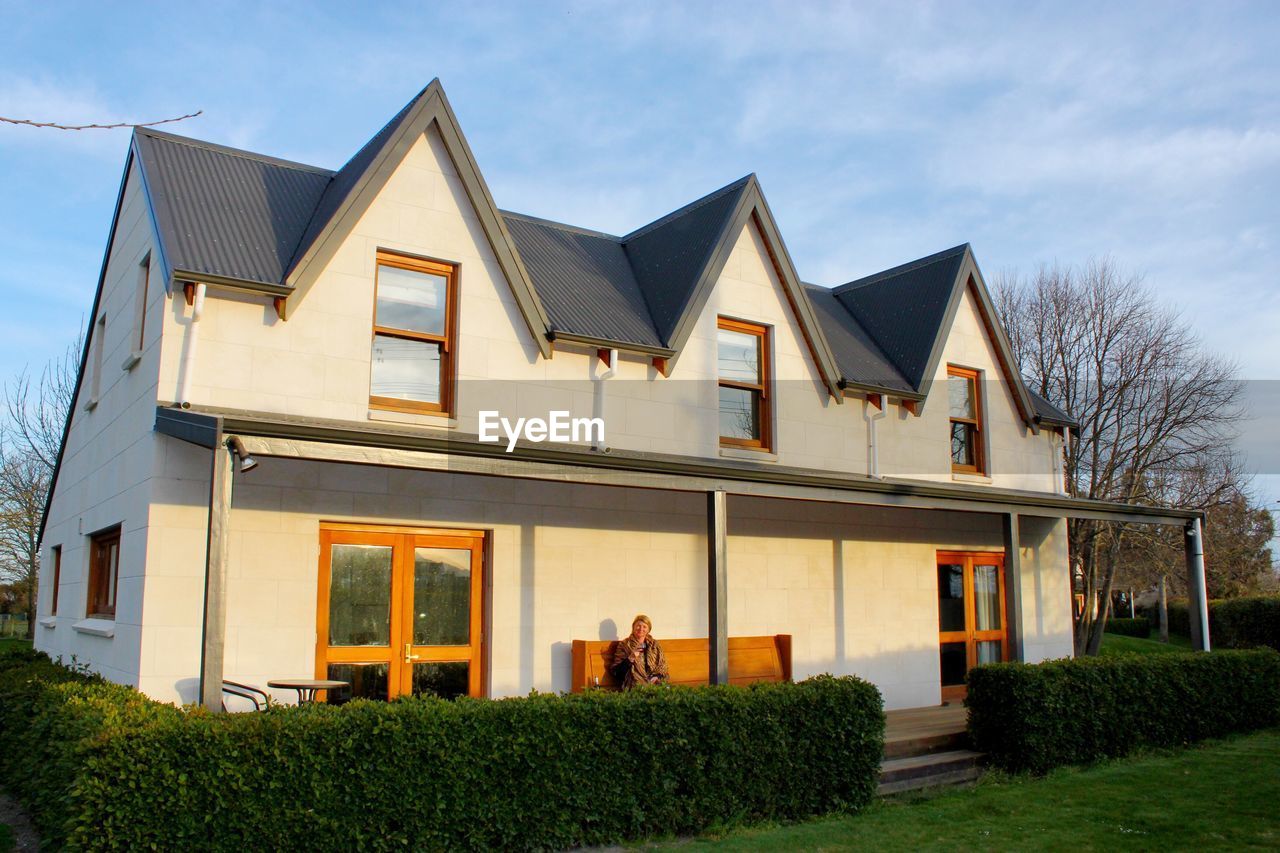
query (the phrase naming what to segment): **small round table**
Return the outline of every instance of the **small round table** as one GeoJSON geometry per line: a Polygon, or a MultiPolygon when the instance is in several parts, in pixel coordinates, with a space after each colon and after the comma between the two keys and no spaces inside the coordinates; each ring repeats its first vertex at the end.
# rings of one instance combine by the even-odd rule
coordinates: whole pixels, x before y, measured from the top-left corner
{"type": "Polygon", "coordinates": [[[297,691],[298,695],[298,704],[314,704],[317,691],[336,690],[349,687],[349,682],[335,680],[299,679],[279,679],[266,682],[269,688],[290,689],[297,691]]]}

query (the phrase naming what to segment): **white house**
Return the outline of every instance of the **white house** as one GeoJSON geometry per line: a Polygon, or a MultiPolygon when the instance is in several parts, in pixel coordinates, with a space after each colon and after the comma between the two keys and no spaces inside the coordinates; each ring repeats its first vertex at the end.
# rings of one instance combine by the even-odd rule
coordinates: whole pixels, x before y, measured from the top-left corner
{"type": "Polygon", "coordinates": [[[710,680],[727,677],[726,636],[790,634],[793,676],[855,673],[879,685],[890,708],[939,704],[977,661],[1070,656],[1072,624],[1065,518],[1078,515],[1187,525],[1194,547],[1200,522],[1189,512],[1075,500],[1063,494],[1062,450],[1073,421],[1024,385],[970,247],[964,245],[830,290],[801,282],[754,175],[620,237],[498,210],[438,81],[431,83],[336,172],[149,130],[136,131],[124,172],[76,393],[43,529],[38,647],[166,700],[218,704],[221,681],[330,676],[352,683],[356,695],[391,696],[418,691],[497,697],[570,688],[570,641],[624,635],[635,612],[651,615],[657,637],[711,637],[710,680]]]}

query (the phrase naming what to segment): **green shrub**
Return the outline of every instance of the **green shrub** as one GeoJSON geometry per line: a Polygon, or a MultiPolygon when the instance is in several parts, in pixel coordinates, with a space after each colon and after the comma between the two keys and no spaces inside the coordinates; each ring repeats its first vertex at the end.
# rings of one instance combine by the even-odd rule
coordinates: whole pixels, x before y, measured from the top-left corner
{"type": "MultiPolygon", "coordinates": [[[[1235,599],[1214,599],[1209,601],[1210,638],[1213,648],[1250,648],[1265,646],[1280,650],[1280,596],[1255,596],[1235,599]]],[[[1190,620],[1187,600],[1173,600],[1168,603],[1169,631],[1173,634],[1190,637],[1190,620]]],[[[1153,626],[1158,624],[1158,614],[1152,609],[1150,618],[1153,626]]]]}
{"type": "Polygon", "coordinates": [[[1126,636],[1148,638],[1151,631],[1151,624],[1147,618],[1143,617],[1135,618],[1109,618],[1106,623],[1105,632],[1126,636]]]}
{"type": "Polygon", "coordinates": [[[864,806],[874,796],[883,746],[884,715],[878,690],[859,679],[823,676],[796,684],[606,692],[496,700],[412,698],[388,703],[353,701],[344,706],[282,707],[265,713],[215,715],[157,704],[130,690],[79,676],[39,689],[27,722],[7,712],[7,697],[0,695],[0,743],[27,742],[30,756],[51,759],[58,772],[33,777],[20,793],[46,816],[39,825],[52,845],[79,848],[244,849],[314,846],[330,848],[562,848],[699,830],[749,820],[785,820],[864,806]]]}
{"type": "Polygon", "coordinates": [[[1246,648],[1266,646],[1280,651],[1280,596],[1260,596],[1216,601],[1211,603],[1210,618],[1210,637],[1212,646],[1224,648],[1246,648]]]}
{"type": "Polygon", "coordinates": [[[1124,755],[1135,748],[1171,746],[1274,725],[1280,721],[1280,655],[1270,649],[1065,660],[1037,664],[1005,663],[980,666],[968,673],[968,728],[975,749],[986,753],[994,765],[1010,771],[1045,772],[1055,766],[1086,763],[1124,755]]]}

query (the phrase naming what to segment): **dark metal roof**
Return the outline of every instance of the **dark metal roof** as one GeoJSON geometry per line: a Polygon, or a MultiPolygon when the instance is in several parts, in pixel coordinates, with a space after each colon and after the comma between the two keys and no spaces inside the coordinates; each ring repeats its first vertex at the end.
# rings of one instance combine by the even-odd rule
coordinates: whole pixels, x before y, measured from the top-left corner
{"type": "Polygon", "coordinates": [[[587,337],[659,347],[664,345],[649,316],[648,307],[618,237],[504,211],[502,215],[551,321],[553,331],[566,332],[587,337]]]}
{"type": "Polygon", "coordinates": [[[910,393],[915,391],[890,360],[828,288],[812,285],[805,285],[806,292],[835,357],[843,379],[852,384],[910,393]]]}
{"type": "Polygon", "coordinates": [[[755,176],[747,176],[683,207],[623,237],[622,243],[634,274],[648,305],[653,324],[664,344],[670,345],[677,326],[693,298],[701,277],[736,210],[742,194],[755,176]]]}
{"type": "Polygon", "coordinates": [[[167,262],[175,270],[268,284],[279,284],[307,223],[331,176],[330,171],[147,129],[137,129],[134,138],[167,262]]]}
{"type": "Polygon", "coordinates": [[[930,357],[953,294],[958,274],[968,248],[966,244],[833,288],[835,296],[899,369],[913,389],[919,390],[922,386],[930,357]]]}
{"type": "Polygon", "coordinates": [[[1038,416],[1042,423],[1075,428],[1079,428],[1079,423],[1075,418],[1028,387],[1027,390],[1038,416]]]}

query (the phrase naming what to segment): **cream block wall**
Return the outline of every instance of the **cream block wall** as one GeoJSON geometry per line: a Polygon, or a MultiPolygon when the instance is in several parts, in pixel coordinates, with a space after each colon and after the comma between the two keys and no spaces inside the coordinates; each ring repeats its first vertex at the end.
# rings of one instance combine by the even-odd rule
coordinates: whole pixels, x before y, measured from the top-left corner
{"type": "MultiPolygon", "coordinates": [[[[265,458],[253,473],[236,476],[231,524],[231,565],[225,666],[228,678],[256,683],[313,673],[320,523],[326,521],[490,530],[490,696],[568,690],[572,639],[609,639],[625,633],[634,613],[650,614],[658,637],[706,636],[705,504],[701,494],[611,488],[265,458]]],[[[998,519],[984,516],[730,497],[728,621],[731,635],[793,634],[794,672],[797,679],[825,671],[863,676],[880,686],[889,708],[936,704],[939,698],[935,551],[953,548],[1000,550],[998,519]]],[[[207,453],[165,438],[168,451],[152,515],[155,538],[152,560],[165,573],[148,582],[142,689],[162,699],[193,701],[199,660],[200,586],[203,570],[205,482],[200,481],[199,461],[207,453]]],[[[1038,603],[1030,609],[1028,648],[1044,658],[1070,652],[1065,555],[1024,525],[1024,554],[1038,603]],[[1065,653],[1055,645],[1065,624],[1065,653]]]]}
{"type": "MultiPolygon", "coordinates": [[[[269,300],[212,289],[199,328],[199,345],[191,390],[193,404],[361,422],[377,419],[476,434],[480,410],[495,410],[509,416],[545,416],[553,409],[588,418],[602,410],[610,446],[634,450],[719,458],[715,320],[721,314],[770,325],[775,384],[776,456],[747,455],[790,465],[861,474],[867,473],[867,428],[860,400],[838,406],[823,386],[770,259],[762,235],[753,222],[744,227],[670,377],[662,377],[644,358],[623,356],[612,379],[596,381],[602,369],[591,350],[559,345],[551,359],[542,359],[435,128],[414,144],[309,292],[292,298],[289,321],[278,320],[269,300]],[[376,254],[379,249],[405,252],[460,264],[458,414],[455,424],[430,416],[370,413],[368,403],[376,254]]],[[[950,477],[944,385],[941,400],[931,401],[924,418],[890,418],[880,423],[881,473],[950,477]]],[[[1019,424],[1008,399],[990,400],[989,415],[996,484],[1052,491],[1052,449],[1047,435],[1031,436],[1019,424]]],[[[179,299],[167,311],[159,396],[176,399],[190,309],[179,299]]],[[[947,357],[994,372],[994,359],[969,300],[957,318],[947,357]]]]}
{"type": "Polygon", "coordinates": [[[97,340],[91,341],[89,363],[76,401],[42,543],[40,588],[38,598],[40,623],[35,630],[35,646],[54,657],[82,662],[117,682],[137,683],[140,666],[144,567],[148,564],[150,479],[155,466],[156,440],[152,432],[160,358],[161,316],[167,297],[158,275],[152,275],[147,294],[145,337],[138,362],[127,369],[122,366],[136,349],[139,266],[152,247],[152,231],[137,168],[133,165],[126,176],[119,218],[109,254],[98,311],[90,323],[96,337],[101,332],[96,320],[105,316],[98,403],[89,410],[97,340]],[[90,534],[120,523],[122,529],[116,619],[94,620],[93,629],[114,631],[114,637],[108,638],[75,629],[85,619],[90,534]],[[61,577],[57,616],[52,615],[53,547],[62,546],[61,577]]]}

